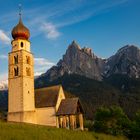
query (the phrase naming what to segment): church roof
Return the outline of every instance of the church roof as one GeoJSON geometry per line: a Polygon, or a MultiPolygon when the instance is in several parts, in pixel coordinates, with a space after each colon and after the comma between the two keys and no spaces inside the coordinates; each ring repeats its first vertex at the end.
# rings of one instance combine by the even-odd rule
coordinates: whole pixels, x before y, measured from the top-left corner
{"type": "Polygon", "coordinates": [[[28,40],[30,36],[30,32],[28,28],[24,26],[23,22],[22,21],[21,17],[20,16],[19,22],[13,29],[12,31],[12,35],[13,39],[19,39],[17,38],[23,39],[27,39],[28,40]]]}
{"type": "Polygon", "coordinates": [[[62,115],[73,115],[79,113],[79,112],[83,113],[83,109],[79,100],[79,98],[65,98],[67,99],[63,99],[60,104],[59,108],[56,114],[57,116],[62,115]],[[78,110],[79,107],[80,110],[78,110]]]}
{"type": "Polygon", "coordinates": [[[57,102],[59,91],[61,87],[61,85],[56,85],[58,86],[53,86],[44,88],[36,89],[35,92],[35,106],[36,108],[51,107],[55,107],[57,102]]]}

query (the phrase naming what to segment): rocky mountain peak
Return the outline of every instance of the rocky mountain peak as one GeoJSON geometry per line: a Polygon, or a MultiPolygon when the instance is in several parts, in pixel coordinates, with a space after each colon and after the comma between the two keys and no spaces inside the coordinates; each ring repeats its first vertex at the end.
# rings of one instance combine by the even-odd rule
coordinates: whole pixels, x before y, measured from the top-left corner
{"type": "Polygon", "coordinates": [[[115,74],[120,74],[127,75],[130,77],[136,78],[140,78],[140,49],[137,47],[133,45],[127,45],[118,50],[115,55],[114,55],[107,59],[103,59],[98,57],[93,53],[91,48],[85,47],[81,48],[76,41],[72,41],[72,42],[68,47],[68,48],[62,58],[57,64],[58,65],[54,66],[50,69],[44,74],[42,75],[47,76],[48,81],[52,81],[64,75],[65,73],[70,74],[75,74],[87,77],[88,78],[94,79],[97,80],[102,80],[104,76],[105,77],[108,77],[115,74]]]}
{"type": "Polygon", "coordinates": [[[128,45],[130,44],[126,45],[118,50],[118,52],[125,51],[132,49],[140,50],[139,49],[139,48],[134,45],[128,45]]]}
{"type": "Polygon", "coordinates": [[[94,55],[91,48],[85,48],[87,47],[81,48],[76,41],[73,41],[68,47],[65,54],[64,54],[62,59],[57,63],[57,66],[52,67],[46,74],[48,78],[48,79],[53,80],[58,78],[59,77],[63,76],[65,73],[70,74],[76,74],[84,76],[90,78],[98,80],[101,80],[102,78],[102,71],[104,66],[104,62],[103,60],[99,58],[94,55]]]}
{"type": "Polygon", "coordinates": [[[135,54],[139,55],[140,49],[137,47],[133,45],[127,45],[118,50],[116,54],[121,55],[127,55],[129,57],[133,57],[137,55],[135,54]]]}
{"type": "Polygon", "coordinates": [[[125,74],[129,76],[129,77],[138,78],[140,77],[140,49],[137,47],[133,45],[127,45],[118,50],[116,54],[112,56],[108,59],[105,67],[105,71],[104,72],[106,76],[109,76],[113,74],[125,74]]]}
{"type": "Polygon", "coordinates": [[[76,49],[81,50],[80,46],[78,44],[74,39],[70,45],[69,44],[68,50],[71,49],[76,49]]]}

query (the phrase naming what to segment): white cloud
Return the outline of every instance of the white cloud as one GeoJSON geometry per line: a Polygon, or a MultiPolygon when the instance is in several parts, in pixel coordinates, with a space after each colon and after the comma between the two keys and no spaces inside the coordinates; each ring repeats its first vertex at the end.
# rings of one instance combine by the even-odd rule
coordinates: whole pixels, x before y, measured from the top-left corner
{"type": "Polygon", "coordinates": [[[4,73],[0,74],[0,90],[4,90],[8,88],[8,73],[4,73]]]}
{"type": "Polygon", "coordinates": [[[35,72],[34,75],[35,77],[39,76],[44,72],[35,72]]]}
{"type": "Polygon", "coordinates": [[[35,60],[35,71],[34,75],[37,76],[45,72],[50,68],[56,64],[52,62],[51,62],[48,60],[44,58],[37,58],[33,59],[35,60]]]}
{"type": "Polygon", "coordinates": [[[47,66],[51,66],[56,64],[52,62],[51,62],[48,60],[44,58],[36,58],[34,59],[35,61],[35,65],[40,66],[45,66],[43,65],[47,66]]]}
{"type": "MultiPolygon", "coordinates": [[[[27,24],[24,24],[30,29],[31,33],[31,37],[34,37],[40,34],[45,33],[45,36],[49,39],[55,39],[61,35],[58,29],[65,27],[63,26],[68,26],[85,20],[91,17],[102,13],[107,10],[109,10],[113,7],[123,4],[130,0],[121,0],[117,1],[107,0],[109,1],[101,0],[96,1],[92,0],[91,1],[83,0],[71,0],[69,1],[60,1],[59,4],[55,2],[50,2],[41,6],[35,7],[31,9],[24,9],[24,17],[27,24]]],[[[5,28],[7,28],[8,25],[9,27],[9,23],[13,23],[14,26],[17,21],[16,13],[10,10],[10,14],[9,12],[4,15],[0,15],[1,20],[0,25],[1,26],[5,28]]],[[[4,38],[3,36],[1,40],[5,40],[4,42],[9,45],[10,41],[10,40],[8,36],[1,30],[0,29],[0,34],[4,34],[4,38]]]]}
{"type": "Polygon", "coordinates": [[[51,23],[43,23],[41,27],[40,28],[41,31],[43,31],[48,39],[55,39],[59,37],[60,35],[60,34],[55,25],[51,23]]]}
{"type": "Polygon", "coordinates": [[[0,54],[0,59],[6,59],[7,61],[8,57],[8,56],[3,54],[1,56],[0,54]]]}
{"type": "Polygon", "coordinates": [[[10,44],[10,39],[4,31],[0,29],[0,40],[1,40],[3,44],[10,44]]]}
{"type": "MultiPolygon", "coordinates": [[[[45,72],[50,68],[56,64],[44,58],[36,58],[34,59],[35,61],[35,65],[34,69],[35,69],[34,75],[37,76],[38,76],[45,72]]],[[[1,73],[0,76],[0,83],[2,84],[7,83],[8,76],[8,72],[4,73],[1,73]]],[[[7,56],[5,55],[0,55],[0,58],[5,59],[7,59],[7,56]]]]}

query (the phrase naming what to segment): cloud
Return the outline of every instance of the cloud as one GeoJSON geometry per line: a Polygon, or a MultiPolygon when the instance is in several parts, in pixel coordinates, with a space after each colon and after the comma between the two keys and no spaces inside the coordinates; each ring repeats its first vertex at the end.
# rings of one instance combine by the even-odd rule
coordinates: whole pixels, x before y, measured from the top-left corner
{"type": "Polygon", "coordinates": [[[34,59],[35,61],[35,76],[37,76],[45,72],[50,68],[56,64],[44,58],[36,58],[34,59]]]}
{"type": "Polygon", "coordinates": [[[43,65],[47,66],[51,66],[56,64],[52,62],[51,62],[48,60],[44,58],[36,58],[34,59],[35,61],[35,65],[40,66],[45,66],[43,65]]]}
{"type": "Polygon", "coordinates": [[[42,74],[44,73],[42,72],[35,72],[34,74],[35,78],[41,75],[42,74]]]}
{"type": "Polygon", "coordinates": [[[41,27],[40,28],[41,31],[43,31],[48,39],[55,39],[59,37],[60,35],[60,33],[57,29],[54,24],[50,23],[43,23],[41,27]]]}
{"type": "MultiPolygon", "coordinates": [[[[34,58],[35,62],[34,71],[35,69],[34,75],[37,76],[38,76],[45,72],[50,68],[56,64],[44,58],[39,57],[41,58],[39,58],[35,58],[35,60],[34,58]]],[[[4,73],[1,73],[0,76],[0,83],[7,83],[8,76],[8,72],[4,73]]],[[[5,59],[7,59],[7,56],[5,55],[0,55],[0,58],[5,59]]]]}
{"type": "Polygon", "coordinates": [[[0,57],[0,59],[6,59],[7,61],[8,57],[9,56],[2,54],[1,54],[0,57]]]}
{"type": "MultiPolygon", "coordinates": [[[[59,4],[55,1],[55,2],[50,1],[42,6],[35,7],[31,9],[24,9],[23,13],[25,20],[27,24],[24,24],[30,29],[32,36],[30,37],[34,37],[44,33],[47,39],[54,39],[58,38],[61,34],[58,29],[65,27],[63,26],[67,26],[86,20],[91,17],[102,13],[112,8],[125,3],[129,1],[130,0],[121,0],[117,1],[107,0],[109,1],[104,0],[92,1],[94,0],[89,1],[85,0],[70,0],[68,1],[60,1],[59,4]],[[42,13],[43,10],[43,15],[42,13]]],[[[4,15],[0,15],[1,19],[2,19],[0,23],[1,26],[7,29],[7,27],[11,22],[14,26],[17,20],[16,13],[12,11],[9,12],[4,15]]],[[[2,33],[3,35],[3,32],[6,36],[3,37],[6,43],[10,44],[10,40],[7,35],[1,30],[0,29],[0,34],[2,33]]],[[[8,27],[8,28],[12,28],[10,27],[8,27]]]]}
{"type": "Polygon", "coordinates": [[[3,44],[8,44],[9,46],[10,42],[10,39],[3,30],[0,29],[0,40],[1,40],[3,44]]]}
{"type": "MultiPolygon", "coordinates": [[[[63,28],[61,27],[72,25],[78,23],[82,21],[84,21],[94,16],[100,15],[101,14],[107,11],[109,11],[112,9],[110,8],[117,7],[119,5],[123,4],[129,1],[130,0],[111,1],[113,0],[104,1],[106,0],[100,0],[96,1],[91,1],[88,3],[84,3],[84,5],[82,5],[73,11],[72,10],[72,14],[71,18],[69,14],[67,15],[66,13],[65,18],[63,18],[59,20],[61,22],[57,22],[56,25],[57,28],[63,28]]],[[[86,2],[84,0],[82,1],[86,2]]]]}

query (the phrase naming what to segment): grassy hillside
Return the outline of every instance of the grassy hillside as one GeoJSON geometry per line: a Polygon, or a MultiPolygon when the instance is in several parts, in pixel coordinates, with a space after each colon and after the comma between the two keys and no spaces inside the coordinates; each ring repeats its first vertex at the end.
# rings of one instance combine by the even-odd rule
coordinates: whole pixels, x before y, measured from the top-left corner
{"type": "Polygon", "coordinates": [[[0,122],[0,140],[98,140],[127,140],[125,137],[121,136],[114,136],[102,134],[98,134],[93,132],[88,132],[74,131],[62,129],[53,128],[49,127],[41,126],[26,124],[18,124],[10,123],[0,122]]]}

